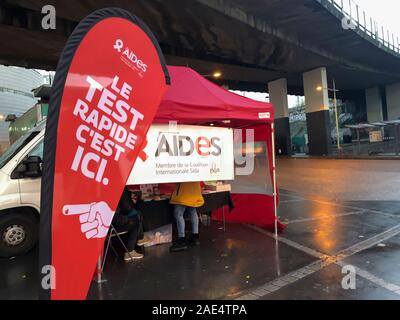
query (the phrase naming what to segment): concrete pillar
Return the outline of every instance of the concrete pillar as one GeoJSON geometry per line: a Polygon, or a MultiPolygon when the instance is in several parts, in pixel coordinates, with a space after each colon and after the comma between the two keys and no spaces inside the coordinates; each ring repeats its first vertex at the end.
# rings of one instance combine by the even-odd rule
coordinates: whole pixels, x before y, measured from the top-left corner
{"type": "Polygon", "coordinates": [[[329,100],[326,68],[319,68],[303,74],[303,81],[305,98],[306,114],[309,148],[309,155],[327,155],[330,153],[332,141],[331,142],[329,109],[329,100]],[[323,90],[316,90],[319,86],[323,90]]]}
{"type": "Polygon", "coordinates": [[[372,88],[366,89],[366,96],[367,114],[367,118],[369,123],[383,121],[383,109],[382,98],[380,88],[376,87],[372,88]]]}
{"type": "Polygon", "coordinates": [[[400,119],[400,83],[390,85],[386,86],[386,96],[387,104],[388,120],[396,120],[400,119]]]}
{"type": "Polygon", "coordinates": [[[270,102],[274,105],[275,111],[275,125],[276,139],[277,151],[281,150],[281,154],[288,155],[292,155],[291,146],[291,138],[289,120],[288,98],[287,91],[287,79],[279,79],[268,83],[268,89],[270,102]]]}

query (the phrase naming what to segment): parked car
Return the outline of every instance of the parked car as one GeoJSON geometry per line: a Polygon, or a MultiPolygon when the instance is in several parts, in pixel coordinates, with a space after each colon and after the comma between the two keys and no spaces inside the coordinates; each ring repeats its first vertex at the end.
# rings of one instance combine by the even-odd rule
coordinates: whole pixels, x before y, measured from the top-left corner
{"type": "Polygon", "coordinates": [[[9,257],[19,255],[26,253],[34,247],[38,239],[39,229],[40,196],[41,178],[41,168],[43,156],[43,152],[45,128],[45,121],[42,122],[15,141],[5,153],[0,157],[0,257],[9,257]]]}

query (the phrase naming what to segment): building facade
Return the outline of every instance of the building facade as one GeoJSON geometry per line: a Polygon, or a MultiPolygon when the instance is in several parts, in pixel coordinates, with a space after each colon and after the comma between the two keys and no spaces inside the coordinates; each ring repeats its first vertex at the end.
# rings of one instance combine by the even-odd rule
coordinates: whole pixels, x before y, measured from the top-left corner
{"type": "Polygon", "coordinates": [[[10,143],[9,138],[9,123],[5,121],[7,115],[14,114],[18,117],[20,116],[33,106],[34,106],[37,101],[31,90],[38,87],[43,84],[43,77],[38,71],[26,69],[24,68],[0,66],[0,154],[2,154],[8,147],[10,143]]]}

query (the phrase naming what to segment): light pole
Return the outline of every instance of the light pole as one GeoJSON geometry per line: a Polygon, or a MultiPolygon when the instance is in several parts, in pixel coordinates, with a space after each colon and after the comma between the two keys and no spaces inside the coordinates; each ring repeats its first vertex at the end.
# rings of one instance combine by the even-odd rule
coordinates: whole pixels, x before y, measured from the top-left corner
{"type": "Polygon", "coordinates": [[[334,96],[334,102],[333,100],[334,106],[335,117],[336,127],[336,133],[338,152],[340,156],[341,152],[340,136],[339,127],[339,120],[337,104],[337,95],[336,93],[340,91],[336,89],[336,86],[335,79],[333,79],[333,88],[325,88],[321,86],[319,86],[317,87],[317,91],[322,91],[325,89],[329,92],[333,92],[334,96]]]}

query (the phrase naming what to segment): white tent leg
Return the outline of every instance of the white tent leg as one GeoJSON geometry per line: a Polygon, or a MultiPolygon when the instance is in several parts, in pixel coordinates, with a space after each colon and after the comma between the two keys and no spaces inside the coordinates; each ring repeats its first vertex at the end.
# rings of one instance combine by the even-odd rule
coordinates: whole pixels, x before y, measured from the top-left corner
{"type": "Polygon", "coordinates": [[[278,223],[277,202],[277,198],[278,192],[277,188],[276,167],[275,145],[275,132],[274,123],[271,124],[272,158],[273,180],[273,197],[274,207],[275,229],[275,256],[276,264],[277,276],[281,276],[280,262],[279,249],[278,228],[278,223]]]}
{"type": "Polygon", "coordinates": [[[275,236],[277,240],[278,238],[278,223],[277,202],[277,187],[276,170],[276,166],[275,145],[275,132],[274,123],[272,123],[271,126],[271,130],[272,150],[272,160],[273,180],[273,197],[274,205],[275,225],[275,236]]]}

